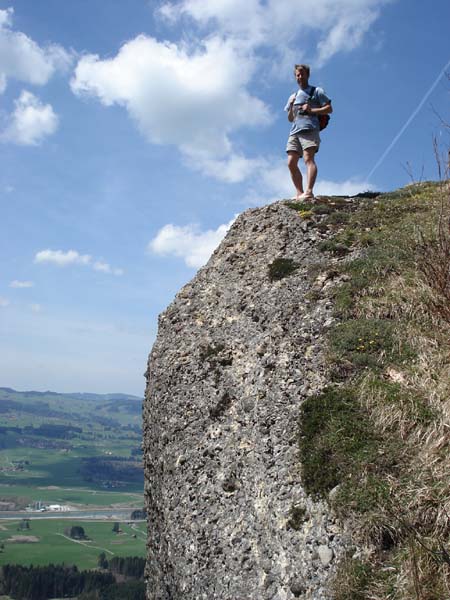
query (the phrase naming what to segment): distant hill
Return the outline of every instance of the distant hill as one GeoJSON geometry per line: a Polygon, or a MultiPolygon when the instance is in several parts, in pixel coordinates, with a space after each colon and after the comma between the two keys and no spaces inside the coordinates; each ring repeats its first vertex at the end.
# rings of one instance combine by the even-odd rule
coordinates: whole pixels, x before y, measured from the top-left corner
{"type": "Polygon", "coordinates": [[[39,485],[80,486],[132,491],[140,491],[143,478],[141,458],[142,414],[142,399],[136,396],[119,393],[102,394],[82,393],[61,393],[50,391],[19,391],[6,387],[0,387],[0,500],[12,494],[18,496],[19,492],[9,488],[1,489],[2,485],[35,487],[39,485]]]}
{"type": "Polygon", "coordinates": [[[44,422],[52,421],[63,422],[69,421],[78,424],[84,424],[91,422],[104,426],[116,427],[131,426],[140,428],[141,424],[142,399],[136,396],[119,393],[102,394],[84,393],[61,393],[50,391],[19,391],[6,387],[0,387],[0,416],[12,415],[15,420],[32,416],[39,418],[44,422]],[[94,405],[96,412],[92,411],[94,405]]]}
{"type": "Polygon", "coordinates": [[[38,392],[40,391],[19,391],[6,387],[0,387],[0,400],[4,397],[3,394],[11,395],[22,395],[25,397],[39,397],[48,396],[70,398],[75,398],[83,400],[96,401],[123,400],[142,401],[143,399],[137,396],[120,393],[99,394],[82,392],[70,393],[62,393],[50,391],[38,392]]]}

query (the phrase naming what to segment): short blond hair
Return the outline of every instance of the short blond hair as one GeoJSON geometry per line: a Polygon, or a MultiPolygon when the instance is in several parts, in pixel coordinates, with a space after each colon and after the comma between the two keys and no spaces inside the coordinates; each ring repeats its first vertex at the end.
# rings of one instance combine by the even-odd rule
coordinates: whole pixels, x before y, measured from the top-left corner
{"type": "Polygon", "coordinates": [[[296,72],[296,71],[301,69],[305,71],[308,77],[310,76],[310,66],[306,64],[295,64],[294,71],[294,75],[296,72]]]}

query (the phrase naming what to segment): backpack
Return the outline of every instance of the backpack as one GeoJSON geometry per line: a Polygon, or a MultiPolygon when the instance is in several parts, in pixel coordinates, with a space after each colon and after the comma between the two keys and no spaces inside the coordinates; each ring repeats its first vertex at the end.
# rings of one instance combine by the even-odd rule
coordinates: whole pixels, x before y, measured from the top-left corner
{"type": "MultiPolygon", "coordinates": [[[[319,120],[319,130],[321,131],[327,127],[329,123],[330,119],[330,115],[328,114],[323,114],[321,115],[317,115],[317,116],[319,120]]],[[[311,89],[310,98],[312,99],[316,91],[316,87],[310,85],[311,89]]]]}

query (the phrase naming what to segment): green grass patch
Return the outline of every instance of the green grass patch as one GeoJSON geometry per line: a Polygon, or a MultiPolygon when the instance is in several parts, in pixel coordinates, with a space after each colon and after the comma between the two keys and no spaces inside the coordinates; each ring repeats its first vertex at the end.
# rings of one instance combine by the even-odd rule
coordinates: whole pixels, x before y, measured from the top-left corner
{"type": "Polygon", "coordinates": [[[287,202],[286,206],[300,213],[308,213],[320,215],[325,214],[329,214],[333,212],[333,208],[329,204],[320,202],[321,203],[311,202],[299,202],[293,201],[291,202],[287,202]]]}
{"type": "Polygon", "coordinates": [[[351,232],[348,232],[346,236],[337,236],[323,241],[319,243],[318,248],[323,252],[329,252],[335,256],[344,256],[350,253],[352,248],[354,236],[351,232]]]}
{"type": "Polygon", "coordinates": [[[348,556],[342,562],[339,568],[336,578],[338,584],[334,590],[334,600],[367,600],[370,598],[379,598],[379,596],[373,596],[371,591],[381,584],[388,595],[382,596],[387,600],[388,598],[393,600],[399,596],[391,596],[390,594],[395,592],[394,582],[396,574],[395,567],[388,571],[380,571],[377,566],[361,559],[355,559],[348,556]]]}
{"type": "MultiPolygon", "coordinates": [[[[3,465],[15,460],[25,460],[30,463],[23,471],[0,473],[0,485],[13,485],[29,487],[40,487],[53,486],[86,488],[87,486],[96,488],[100,491],[102,487],[93,483],[87,483],[81,474],[82,458],[87,457],[107,454],[105,450],[100,452],[94,448],[77,450],[73,449],[67,452],[51,449],[44,449],[21,447],[0,451],[0,460],[3,465]]],[[[139,492],[143,490],[143,485],[129,483],[124,485],[124,490],[128,492],[139,492]]],[[[113,452],[114,448],[108,444],[107,448],[113,448],[108,452],[113,452]]]]}
{"type": "Polygon", "coordinates": [[[303,480],[307,493],[324,496],[333,488],[355,474],[361,474],[366,465],[375,459],[379,443],[367,415],[363,410],[353,389],[341,387],[328,387],[320,395],[309,398],[302,404],[299,422],[299,442],[302,459],[303,480]]]}
{"type": "Polygon", "coordinates": [[[287,202],[286,205],[287,207],[292,209],[298,212],[305,211],[311,211],[314,205],[312,203],[291,201],[293,202],[287,202]]]}
{"type": "Polygon", "coordinates": [[[389,504],[389,486],[382,473],[383,467],[387,470],[380,456],[372,452],[371,461],[364,461],[359,465],[361,469],[360,473],[354,474],[350,473],[347,480],[345,480],[339,488],[332,502],[342,516],[348,515],[348,511],[352,511],[359,514],[366,514],[371,511],[378,509],[389,504]],[[375,470],[379,470],[381,474],[367,474],[368,469],[375,470]]]}
{"type": "MultiPolygon", "coordinates": [[[[366,380],[365,384],[365,388],[371,396],[376,397],[379,406],[391,407],[397,409],[415,423],[415,425],[425,427],[430,425],[440,416],[436,409],[431,406],[423,392],[415,389],[408,389],[398,383],[390,381],[385,378],[374,375],[366,380]]],[[[396,427],[396,423],[392,423],[392,427],[396,427]]]]}
{"type": "Polygon", "coordinates": [[[109,507],[113,505],[122,504],[132,507],[141,507],[143,504],[143,493],[133,492],[128,493],[84,488],[79,487],[75,488],[64,488],[56,486],[46,486],[40,487],[21,485],[0,485],[0,497],[5,499],[18,497],[26,499],[29,502],[41,501],[56,504],[70,504],[75,505],[81,508],[98,507],[109,507]]]}
{"type": "Polygon", "coordinates": [[[102,552],[106,553],[107,559],[116,556],[146,556],[146,532],[144,523],[134,524],[121,523],[120,527],[123,532],[118,534],[112,532],[113,522],[73,521],[69,519],[48,519],[36,520],[30,519],[30,529],[25,531],[17,531],[19,521],[1,521],[0,542],[4,547],[0,555],[0,565],[9,564],[35,565],[60,564],[74,564],[81,569],[91,569],[96,567],[98,555],[102,552]],[[65,530],[73,526],[82,526],[90,541],[78,542],[65,538],[65,530]],[[39,541],[21,542],[13,541],[14,536],[19,535],[31,536],[39,541]]]}
{"type": "Polygon", "coordinates": [[[414,358],[414,353],[405,341],[400,341],[397,335],[395,324],[390,321],[378,319],[350,319],[339,324],[330,331],[329,338],[329,346],[333,362],[338,363],[343,360],[348,361],[358,368],[366,368],[377,369],[382,368],[389,364],[398,364],[414,358]]]}
{"type": "Polygon", "coordinates": [[[326,225],[331,225],[331,226],[347,224],[350,220],[351,216],[350,216],[349,212],[342,210],[335,210],[326,217],[323,222],[326,225]]]}

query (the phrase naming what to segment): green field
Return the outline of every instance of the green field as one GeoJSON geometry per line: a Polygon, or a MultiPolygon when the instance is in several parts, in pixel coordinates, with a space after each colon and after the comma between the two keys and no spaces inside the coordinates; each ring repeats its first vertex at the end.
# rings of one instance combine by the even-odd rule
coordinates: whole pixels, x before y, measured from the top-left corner
{"type": "MultiPolygon", "coordinates": [[[[71,486],[81,486],[86,487],[86,483],[81,477],[79,472],[82,458],[99,454],[97,449],[86,452],[82,452],[74,450],[64,454],[55,450],[48,450],[32,448],[16,448],[0,451],[0,463],[5,464],[14,460],[28,460],[32,464],[23,471],[7,474],[3,474],[0,478],[0,484],[11,483],[18,483],[31,486],[48,486],[52,485],[71,486]]],[[[135,491],[139,490],[139,486],[134,486],[135,491]]]]}
{"type": "Polygon", "coordinates": [[[141,399],[131,396],[119,395],[65,394],[30,392],[20,392],[0,387],[0,501],[8,502],[18,497],[26,499],[31,502],[39,500],[55,503],[70,503],[80,507],[125,504],[132,506],[142,506],[143,478],[139,473],[141,457],[139,449],[142,441],[141,424],[141,399]],[[119,469],[111,468],[115,463],[119,469]],[[122,463],[126,466],[120,470],[122,463]]]}
{"type": "Polygon", "coordinates": [[[114,507],[120,505],[139,508],[143,506],[143,492],[121,492],[97,490],[93,490],[85,488],[61,488],[57,486],[41,487],[35,487],[23,485],[0,485],[0,497],[4,498],[13,497],[19,497],[24,498],[31,502],[40,500],[44,502],[60,504],[69,504],[83,509],[87,508],[104,507],[114,507]]]}
{"type": "MultiPolygon", "coordinates": [[[[76,509],[115,508],[125,507],[143,509],[143,472],[140,449],[142,438],[141,398],[119,394],[100,395],[88,394],[60,394],[49,392],[20,392],[6,388],[0,388],[0,501],[7,503],[13,512],[40,501],[49,504],[69,505],[76,509]]],[[[46,565],[50,563],[76,564],[79,569],[96,568],[99,554],[103,552],[110,558],[114,556],[145,556],[146,536],[146,523],[121,524],[122,533],[112,533],[113,520],[83,521],[76,517],[39,519],[31,513],[23,513],[30,520],[31,530],[18,531],[19,520],[0,520],[0,564],[46,565]],[[85,529],[89,541],[75,541],[64,537],[64,529],[79,524],[85,529]],[[32,537],[18,540],[19,535],[32,537]]]]}
{"type": "Polygon", "coordinates": [[[75,564],[80,569],[96,568],[98,556],[101,552],[105,552],[107,559],[116,556],[137,556],[146,557],[146,523],[121,523],[122,533],[117,534],[112,532],[114,521],[85,521],[64,519],[38,520],[30,519],[30,530],[18,531],[19,521],[0,521],[0,542],[4,547],[0,554],[0,566],[5,564],[42,565],[53,563],[75,564]],[[89,541],[78,542],[64,537],[64,530],[74,525],[81,525],[84,529],[89,541]],[[7,540],[19,535],[32,536],[39,541],[21,543],[7,540]]]}

